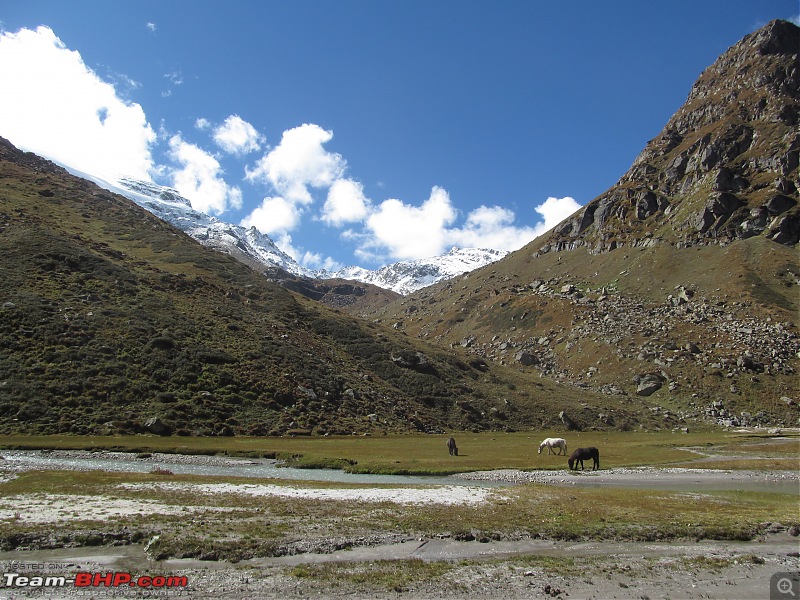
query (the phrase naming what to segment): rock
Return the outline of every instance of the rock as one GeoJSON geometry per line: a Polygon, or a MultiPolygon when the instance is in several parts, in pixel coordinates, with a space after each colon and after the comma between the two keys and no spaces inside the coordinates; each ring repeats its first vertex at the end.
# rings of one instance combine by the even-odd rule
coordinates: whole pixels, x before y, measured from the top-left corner
{"type": "Polygon", "coordinates": [[[637,385],[636,394],[640,396],[650,396],[661,388],[663,384],[663,380],[661,376],[656,374],[648,374],[635,377],[637,385]]]}
{"type": "Polygon", "coordinates": [[[694,294],[693,290],[688,289],[683,286],[679,286],[681,287],[676,288],[677,292],[673,295],[668,296],[668,299],[672,305],[677,306],[685,304],[689,302],[693,298],[694,294]]]}
{"type": "Polygon", "coordinates": [[[539,364],[539,359],[534,355],[524,350],[519,352],[515,356],[515,360],[524,366],[529,366],[539,364]]]}
{"type": "Polygon", "coordinates": [[[784,195],[776,195],[769,200],[763,207],[772,215],[778,215],[783,213],[797,205],[797,202],[793,199],[784,195]]]}
{"type": "Polygon", "coordinates": [[[703,211],[700,214],[697,220],[697,228],[700,233],[705,233],[712,229],[717,229],[726,222],[733,213],[744,204],[738,197],[731,193],[725,192],[713,192],[710,196],[703,211]]]}
{"type": "Polygon", "coordinates": [[[580,430],[579,425],[572,420],[564,411],[559,412],[559,417],[562,422],[568,430],[580,430]]]}
{"type": "Polygon", "coordinates": [[[737,366],[740,368],[760,373],[764,373],[764,365],[754,359],[752,356],[746,354],[741,356],[737,360],[737,366]]]}
{"type": "Polygon", "coordinates": [[[390,358],[393,363],[402,368],[410,369],[418,372],[427,373],[435,373],[435,368],[430,362],[427,356],[420,352],[413,353],[409,352],[402,352],[396,355],[392,354],[390,358]]]}
{"type": "Polygon", "coordinates": [[[783,215],[775,219],[769,228],[768,237],[778,243],[788,245],[794,245],[800,242],[800,215],[794,214],[783,215]]]}
{"type": "Polygon", "coordinates": [[[161,435],[165,436],[171,434],[171,428],[165,424],[157,417],[154,417],[147,420],[144,425],[145,429],[149,432],[157,435],[161,435]]]}

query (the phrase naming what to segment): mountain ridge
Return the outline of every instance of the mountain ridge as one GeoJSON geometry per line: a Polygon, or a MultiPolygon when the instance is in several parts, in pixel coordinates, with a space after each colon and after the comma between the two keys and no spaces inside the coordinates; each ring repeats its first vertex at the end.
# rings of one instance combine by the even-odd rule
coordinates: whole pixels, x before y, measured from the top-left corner
{"type": "Polygon", "coordinates": [[[193,209],[190,200],[181,196],[176,190],[156,184],[122,177],[116,184],[96,180],[97,183],[131,199],[161,218],[180,228],[202,244],[230,254],[240,260],[270,269],[274,267],[296,277],[320,280],[348,280],[373,285],[405,295],[429,285],[486,265],[508,254],[502,250],[454,247],[444,255],[409,261],[401,261],[373,270],[351,265],[335,271],[307,269],[280,249],[269,236],[261,233],[255,227],[247,228],[228,223],[193,209]]]}
{"type": "Polygon", "coordinates": [[[551,235],[539,241],[538,252],[558,251],[587,245],[594,253],[664,243],[686,246],[719,243],[761,235],[790,246],[800,241],[800,213],[797,176],[800,135],[796,127],[800,119],[798,52],[800,45],[800,28],[787,21],[774,21],[735,44],[700,74],[682,107],[670,119],[658,137],[650,141],[618,183],[556,227],[551,235]]]}

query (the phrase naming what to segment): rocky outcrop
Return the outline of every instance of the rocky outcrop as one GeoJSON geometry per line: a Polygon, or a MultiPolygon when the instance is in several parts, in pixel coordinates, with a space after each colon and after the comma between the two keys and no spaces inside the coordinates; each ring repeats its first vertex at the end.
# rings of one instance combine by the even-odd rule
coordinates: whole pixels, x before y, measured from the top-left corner
{"type": "Polygon", "coordinates": [[[645,247],[660,243],[687,245],[719,243],[761,235],[781,244],[794,245],[800,241],[800,214],[798,190],[800,155],[800,64],[798,60],[800,28],[789,22],[775,20],[732,47],[699,76],[682,108],[672,117],[659,136],[651,140],[617,184],[557,227],[538,252],[561,251],[584,247],[597,254],[622,247],[645,247]]]}

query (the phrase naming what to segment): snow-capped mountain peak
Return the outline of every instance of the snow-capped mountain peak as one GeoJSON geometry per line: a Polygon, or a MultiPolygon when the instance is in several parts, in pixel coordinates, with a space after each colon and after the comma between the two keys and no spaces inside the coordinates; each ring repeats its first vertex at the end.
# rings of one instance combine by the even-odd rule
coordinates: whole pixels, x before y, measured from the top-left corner
{"type": "Polygon", "coordinates": [[[471,248],[464,249],[454,246],[446,255],[408,261],[402,261],[385,266],[375,271],[371,271],[358,267],[347,267],[337,272],[334,276],[345,279],[353,279],[392,290],[404,295],[408,294],[428,286],[489,264],[507,255],[507,251],[502,250],[471,248]]]}
{"type": "Polygon", "coordinates": [[[269,267],[276,267],[296,276],[320,279],[347,279],[371,284],[406,295],[438,282],[484,266],[505,256],[509,252],[501,250],[453,247],[446,255],[411,261],[403,261],[388,265],[376,270],[370,270],[357,266],[350,266],[335,272],[325,271],[315,271],[302,266],[277,246],[269,236],[260,232],[254,227],[248,228],[224,222],[214,217],[193,209],[190,201],[173,189],[149,182],[128,178],[121,178],[114,184],[95,180],[99,185],[127,197],[163,220],[179,228],[205,246],[230,254],[240,260],[269,267]]]}

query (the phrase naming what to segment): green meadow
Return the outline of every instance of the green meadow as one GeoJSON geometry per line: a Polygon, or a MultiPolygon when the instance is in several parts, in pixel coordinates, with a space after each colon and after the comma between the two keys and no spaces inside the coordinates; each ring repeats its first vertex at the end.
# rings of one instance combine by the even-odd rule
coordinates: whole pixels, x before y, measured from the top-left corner
{"type": "MultiPolygon", "coordinates": [[[[550,431],[541,432],[489,433],[453,433],[459,448],[459,457],[450,457],[445,443],[450,434],[432,435],[245,437],[78,436],[64,435],[40,436],[0,436],[0,449],[28,449],[103,450],[279,458],[292,466],[308,468],[341,468],[347,471],[364,473],[436,475],[495,469],[567,469],[566,458],[537,452],[541,439],[560,434],[550,431]]],[[[764,433],[715,431],[692,433],[577,432],[565,434],[570,452],[577,447],[595,446],[600,449],[601,468],[644,466],[670,466],[735,469],[792,470],[800,469],[800,433],[790,433],[778,437],[764,433]]]]}

